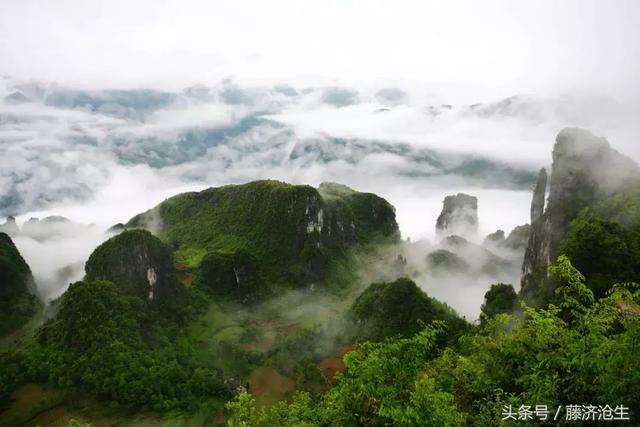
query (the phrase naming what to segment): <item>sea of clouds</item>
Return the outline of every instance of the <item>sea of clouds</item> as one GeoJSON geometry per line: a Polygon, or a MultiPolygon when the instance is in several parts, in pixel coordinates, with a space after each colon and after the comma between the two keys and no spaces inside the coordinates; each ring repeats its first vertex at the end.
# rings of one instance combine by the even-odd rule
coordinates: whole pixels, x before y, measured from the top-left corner
{"type": "Polygon", "coordinates": [[[464,191],[479,198],[480,238],[499,228],[508,231],[528,221],[532,185],[539,167],[549,166],[555,135],[565,126],[582,126],[606,137],[616,149],[640,161],[640,149],[636,143],[640,124],[635,120],[638,104],[588,94],[548,96],[521,95],[472,105],[448,105],[428,94],[406,87],[351,88],[342,86],[312,87],[275,86],[247,88],[227,79],[212,87],[194,86],[175,92],[152,90],[81,90],[49,84],[4,78],[0,80],[0,218],[15,215],[20,225],[30,218],[62,215],[75,223],[93,226],[39,240],[22,235],[15,241],[32,268],[44,297],[58,296],[69,282],[83,277],[83,263],[96,245],[108,237],[103,232],[111,225],[125,221],[176,193],[259,179],[274,179],[317,186],[321,181],[341,182],[361,191],[373,192],[387,198],[396,208],[402,235],[412,240],[433,239],[435,223],[445,195],[464,191]]]}

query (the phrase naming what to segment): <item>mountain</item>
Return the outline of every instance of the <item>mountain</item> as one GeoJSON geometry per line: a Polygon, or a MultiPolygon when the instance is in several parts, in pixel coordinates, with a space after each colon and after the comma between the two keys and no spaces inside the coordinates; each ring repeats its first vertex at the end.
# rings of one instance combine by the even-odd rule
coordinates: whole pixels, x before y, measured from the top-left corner
{"type": "Polygon", "coordinates": [[[120,288],[125,295],[135,296],[153,303],[176,306],[185,298],[183,286],[177,280],[173,257],[171,249],[146,230],[126,230],[103,243],[93,251],[85,265],[86,281],[110,281],[120,288]]]}
{"type": "MultiPolygon", "coordinates": [[[[90,200],[106,186],[114,175],[133,166],[150,167],[149,173],[177,184],[202,184],[208,182],[243,181],[275,176],[291,179],[311,170],[318,170],[333,178],[354,183],[371,162],[389,162],[382,173],[394,179],[428,181],[432,179],[487,188],[527,189],[535,179],[532,167],[481,152],[473,148],[453,152],[440,142],[460,135],[430,135],[431,126],[420,129],[433,118],[419,107],[407,105],[405,91],[387,87],[368,97],[348,88],[321,87],[295,88],[284,85],[273,87],[242,87],[230,80],[211,86],[195,86],[174,92],[147,89],[115,90],[87,90],[41,83],[22,83],[8,79],[2,81],[8,94],[22,93],[29,102],[0,101],[0,125],[10,127],[12,134],[11,142],[0,146],[0,156],[6,159],[0,178],[4,184],[0,200],[0,216],[17,215],[36,210],[47,210],[61,203],[81,203],[90,200]],[[301,113],[335,115],[339,122],[352,123],[351,114],[357,114],[357,120],[375,121],[388,120],[392,135],[324,128],[307,131],[299,127],[323,122],[312,117],[301,125],[297,120],[301,113]],[[420,128],[407,134],[398,127],[398,119],[405,115],[420,128]],[[51,144],[39,143],[45,137],[51,144]],[[386,118],[378,119],[382,110],[386,118]]],[[[469,120],[465,109],[456,120],[433,126],[446,132],[454,122],[469,120]]]]}
{"type": "Polygon", "coordinates": [[[34,315],[38,305],[38,300],[34,293],[35,289],[33,277],[29,267],[8,235],[0,232],[0,337],[15,330],[21,326],[34,315]]]}
{"type": "Polygon", "coordinates": [[[441,276],[470,275],[474,277],[485,276],[503,280],[511,276],[516,269],[515,260],[519,262],[521,258],[514,258],[512,254],[504,258],[498,255],[500,247],[487,248],[473,243],[460,236],[452,235],[443,239],[438,249],[428,254],[426,260],[427,266],[432,273],[441,276]]]}
{"type": "Polygon", "coordinates": [[[309,186],[293,185],[275,181],[257,181],[246,184],[212,188],[199,192],[181,194],[168,199],[154,208],[133,218],[125,224],[125,228],[145,228],[151,230],[175,250],[177,262],[196,271],[196,282],[207,288],[215,288],[221,277],[229,277],[228,283],[241,288],[242,274],[229,275],[231,271],[251,271],[252,282],[265,283],[264,293],[283,287],[313,287],[324,283],[327,272],[336,261],[344,257],[349,249],[375,243],[392,243],[398,241],[399,235],[394,208],[385,200],[373,194],[357,192],[345,186],[326,183],[316,189],[309,186]]]}
{"type": "Polygon", "coordinates": [[[367,340],[380,341],[390,337],[410,337],[422,330],[424,326],[435,320],[445,321],[448,325],[450,334],[454,335],[467,328],[467,323],[462,319],[448,306],[428,296],[412,280],[405,278],[401,278],[393,282],[372,284],[360,294],[349,310],[348,315],[355,324],[356,337],[367,340]]]}
{"type": "Polygon", "coordinates": [[[546,269],[562,252],[562,246],[567,236],[572,222],[581,211],[614,195],[640,186],[640,169],[636,163],[612,148],[604,138],[598,137],[583,129],[567,128],[558,133],[553,152],[553,162],[549,182],[549,195],[546,207],[544,198],[547,182],[546,170],[541,170],[534,192],[531,208],[531,231],[523,265],[522,292],[531,301],[550,298],[550,289],[541,289],[542,283],[547,276],[546,269]]]}
{"type": "Polygon", "coordinates": [[[443,202],[443,209],[437,220],[436,227],[436,233],[439,235],[473,235],[477,233],[478,225],[478,200],[476,197],[461,193],[455,195],[446,196],[443,202]]]}
{"type": "Polygon", "coordinates": [[[614,284],[636,282],[640,276],[640,186],[632,190],[619,193],[589,206],[581,211],[571,223],[566,236],[560,247],[560,252],[567,255],[573,264],[585,276],[587,284],[597,297],[604,297],[614,284]]]}

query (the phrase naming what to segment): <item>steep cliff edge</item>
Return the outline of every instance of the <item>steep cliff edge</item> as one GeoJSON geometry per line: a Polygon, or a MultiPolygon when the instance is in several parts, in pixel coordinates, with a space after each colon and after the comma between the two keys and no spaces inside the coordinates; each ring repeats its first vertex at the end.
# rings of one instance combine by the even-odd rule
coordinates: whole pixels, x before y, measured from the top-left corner
{"type": "Polygon", "coordinates": [[[176,279],[174,263],[171,249],[146,230],[127,230],[103,243],[91,254],[85,266],[86,276],[87,281],[111,281],[127,295],[135,296],[153,303],[159,303],[167,305],[177,305],[183,297],[183,289],[176,279]]]}
{"type": "Polygon", "coordinates": [[[200,192],[186,193],[169,198],[154,208],[133,218],[126,224],[126,228],[145,228],[151,230],[174,249],[178,262],[195,270],[196,283],[212,290],[221,284],[219,277],[227,277],[223,287],[232,288],[243,277],[233,278],[232,271],[250,271],[251,285],[244,289],[255,289],[258,283],[263,283],[266,289],[312,287],[322,284],[331,262],[345,255],[347,250],[359,246],[383,242],[395,243],[400,239],[394,208],[385,200],[373,194],[357,192],[343,185],[324,183],[318,189],[303,185],[295,185],[268,180],[208,189],[200,192]]]}
{"type": "Polygon", "coordinates": [[[605,138],[598,137],[583,129],[569,128],[562,130],[557,137],[553,152],[553,160],[549,184],[549,197],[545,208],[544,197],[547,179],[545,169],[541,171],[535,187],[531,209],[531,231],[523,265],[522,294],[531,301],[535,300],[539,290],[540,283],[546,276],[546,268],[561,254],[561,246],[567,235],[571,221],[575,219],[582,209],[613,195],[640,185],[640,170],[634,162],[611,147],[605,138]]]}
{"type": "Polygon", "coordinates": [[[461,193],[455,195],[446,196],[443,202],[443,209],[437,220],[436,227],[436,234],[440,236],[452,235],[471,236],[476,234],[478,229],[478,200],[476,197],[461,193]]]}
{"type": "Polygon", "coordinates": [[[533,196],[530,210],[531,222],[528,243],[525,250],[525,254],[522,267],[522,284],[523,292],[528,292],[528,288],[535,281],[539,280],[539,276],[534,278],[535,273],[551,264],[548,245],[547,233],[545,229],[545,200],[548,176],[545,168],[540,170],[533,192],[533,196]]]}

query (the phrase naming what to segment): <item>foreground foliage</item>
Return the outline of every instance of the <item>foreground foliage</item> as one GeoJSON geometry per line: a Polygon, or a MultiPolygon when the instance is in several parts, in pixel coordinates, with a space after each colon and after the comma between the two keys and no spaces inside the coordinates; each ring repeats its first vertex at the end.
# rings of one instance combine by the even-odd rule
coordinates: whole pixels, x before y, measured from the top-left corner
{"type": "Polygon", "coordinates": [[[177,344],[176,327],[162,318],[162,313],[154,310],[147,301],[125,294],[110,281],[78,282],[70,286],[61,299],[57,316],[44,324],[33,339],[21,350],[21,354],[3,364],[4,371],[12,367],[7,376],[18,380],[47,383],[59,389],[71,391],[78,395],[113,401],[127,408],[148,408],[158,411],[180,408],[185,409],[193,408],[208,399],[227,397],[227,392],[218,372],[205,368],[192,366],[189,362],[188,353],[177,344]]]}
{"type": "Polygon", "coordinates": [[[563,255],[550,271],[559,285],[557,290],[558,304],[537,311],[523,305],[524,317],[519,319],[505,313],[489,318],[480,332],[461,337],[456,345],[437,352],[437,338],[447,326],[440,322],[433,323],[411,338],[391,339],[381,343],[363,343],[345,357],[347,369],[335,387],[317,400],[300,391],[290,403],[282,402],[267,410],[258,410],[250,396],[243,393],[227,405],[231,426],[400,425],[409,426],[517,425],[518,421],[504,421],[502,414],[504,405],[547,405],[551,408],[572,404],[615,405],[622,404],[631,409],[630,418],[636,419],[640,405],[640,315],[640,291],[637,285],[615,285],[604,298],[596,300],[584,282],[584,278],[563,255]]]}
{"type": "Polygon", "coordinates": [[[470,326],[462,319],[448,306],[429,296],[416,285],[411,279],[401,278],[393,282],[385,283],[373,283],[356,299],[348,314],[353,323],[352,332],[355,338],[363,340],[379,341],[385,338],[397,336],[404,337],[411,337],[421,330],[424,326],[434,320],[442,320],[446,322],[449,329],[447,336],[454,337],[470,326]]]}
{"type": "Polygon", "coordinates": [[[566,240],[563,245],[563,251],[574,263],[579,270],[586,276],[587,284],[599,298],[615,283],[636,280],[640,275],[640,199],[640,189],[618,194],[586,208],[573,220],[566,240]]]}

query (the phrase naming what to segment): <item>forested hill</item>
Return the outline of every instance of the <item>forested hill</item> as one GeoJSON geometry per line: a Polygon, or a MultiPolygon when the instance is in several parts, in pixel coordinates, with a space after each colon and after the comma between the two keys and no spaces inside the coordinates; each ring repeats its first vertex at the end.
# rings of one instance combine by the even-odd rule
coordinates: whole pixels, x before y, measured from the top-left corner
{"type": "MultiPolygon", "coordinates": [[[[20,331],[16,329],[32,316],[25,311],[0,346],[0,425],[18,426],[62,410],[100,426],[106,420],[132,424],[263,426],[460,426],[519,425],[508,416],[535,404],[539,411],[528,416],[530,425],[548,425],[541,415],[559,413],[566,425],[569,407],[592,408],[604,416],[637,424],[640,416],[640,285],[640,192],[636,165],[601,139],[583,130],[562,130],[556,142],[548,203],[545,210],[546,172],[540,174],[533,196],[531,225],[518,227],[508,239],[495,232],[481,246],[452,234],[435,243],[401,241],[393,207],[381,197],[336,184],[324,184],[317,188],[274,181],[258,181],[180,194],[110,230],[112,236],[93,251],[85,266],[86,276],[49,305],[42,323],[36,314],[20,331]],[[525,255],[525,276],[521,290],[515,283],[488,283],[478,322],[470,322],[426,292],[420,282],[427,275],[451,293],[465,292],[466,281],[478,276],[495,281],[525,255]],[[528,236],[527,256],[522,252],[528,236]]],[[[0,271],[12,281],[11,296],[28,302],[30,271],[8,237],[0,233],[0,271]]]]}

